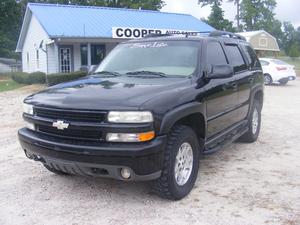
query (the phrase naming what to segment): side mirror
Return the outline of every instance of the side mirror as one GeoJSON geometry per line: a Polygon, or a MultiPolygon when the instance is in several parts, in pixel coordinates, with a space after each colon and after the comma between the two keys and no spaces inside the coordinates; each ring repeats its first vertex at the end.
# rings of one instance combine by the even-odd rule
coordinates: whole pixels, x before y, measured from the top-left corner
{"type": "Polygon", "coordinates": [[[229,78],[233,76],[234,72],[233,67],[229,65],[225,64],[226,65],[213,65],[210,73],[207,73],[205,77],[208,79],[218,79],[229,78]]]}

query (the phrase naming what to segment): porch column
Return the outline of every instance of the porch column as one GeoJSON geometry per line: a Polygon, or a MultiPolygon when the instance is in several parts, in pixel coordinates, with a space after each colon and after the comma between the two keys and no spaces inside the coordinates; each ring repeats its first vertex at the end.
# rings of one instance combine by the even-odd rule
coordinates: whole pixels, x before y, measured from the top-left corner
{"type": "Polygon", "coordinates": [[[91,43],[88,43],[87,46],[87,62],[89,69],[91,66],[91,43]]]}

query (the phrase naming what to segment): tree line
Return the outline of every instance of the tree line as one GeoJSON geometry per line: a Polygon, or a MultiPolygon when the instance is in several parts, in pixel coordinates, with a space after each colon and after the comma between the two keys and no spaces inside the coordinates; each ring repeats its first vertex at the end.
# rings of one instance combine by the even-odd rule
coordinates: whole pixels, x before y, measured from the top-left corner
{"type": "Polygon", "coordinates": [[[223,0],[198,0],[198,4],[202,6],[211,5],[211,13],[207,19],[201,19],[206,22],[215,28],[219,30],[225,30],[233,32],[237,32],[259,30],[264,30],[270,33],[277,39],[280,49],[283,50],[286,55],[293,57],[300,57],[300,26],[296,29],[291,23],[286,21],[282,22],[275,18],[275,14],[274,11],[277,5],[276,0],[226,0],[233,3],[236,8],[236,15],[235,17],[238,25],[234,26],[232,21],[230,21],[224,17],[224,12],[222,8],[223,0]]]}

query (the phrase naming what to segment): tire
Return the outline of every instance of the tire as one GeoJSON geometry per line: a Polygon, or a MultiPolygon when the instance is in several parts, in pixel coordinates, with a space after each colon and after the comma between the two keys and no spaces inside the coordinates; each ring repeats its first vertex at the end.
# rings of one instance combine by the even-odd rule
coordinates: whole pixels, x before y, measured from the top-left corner
{"type": "Polygon", "coordinates": [[[58,170],[54,168],[49,166],[50,165],[43,164],[46,169],[51,172],[58,175],[71,175],[69,174],[64,172],[60,170],[58,170]]]}
{"type": "Polygon", "coordinates": [[[273,82],[272,78],[269,74],[265,74],[264,77],[264,84],[267,85],[271,85],[273,82]]]}
{"type": "Polygon", "coordinates": [[[281,86],[282,85],[286,85],[288,82],[288,80],[284,81],[280,81],[281,86]]]}
{"type": "Polygon", "coordinates": [[[190,127],[182,125],[177,125],[172,128],[169,134],[166,149],[165,147],[163,167],[161,177],[153,182],[154,192],[161,197],[166,198],[172,200],[179,200],[189,194],[193,187],[197,178],[199,166],[200,152],[198,139],[194,131],[190,127]],[[180,167],[182,171],[189,171],[189,175],[185,176],[175,176],[186,172],[180,172],[180,167]],[[191,170],[186,170],[181,168],[186,164],[190,166],[191,170]],[[185,158],[179,156],[182,154],[179,152],[189,152],[185,158]],[[190,157],[188,157],[192,155],[192,162],[188,164],[190,157]],[[188,147],[190,146],[192,150],[188,147]],[[176,174],[175,170],[178,172],[176,174]],[[182,151],[178,150],[181,149],[182,151]]]}
{"type": "Polygon", "coordinates": [[[255,142],[258,138],[260,132],[261,122],[261,107],[258,101],[254,101],[251,111],[250,118],[248,122],[248,126],[249,130],[239,138],[239,142],[240,141],[248,143],[252,143],[255,142]]]}

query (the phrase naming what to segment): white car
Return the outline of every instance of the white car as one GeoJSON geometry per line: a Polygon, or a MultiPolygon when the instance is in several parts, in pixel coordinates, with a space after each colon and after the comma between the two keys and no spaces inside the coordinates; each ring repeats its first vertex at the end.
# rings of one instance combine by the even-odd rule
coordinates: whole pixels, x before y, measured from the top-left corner
{"type": "Polygon", "coordinates": [[[295,80],[296,78],[296,73],[294,69],[294,66],[287,63],[283,61],[277,59],[267,58],[261,58],[258,60],[260,60],[262,67],[264,75],[264,81],[266,85],[269,85],[274,83],[281,84],[286,84],[289,82],[287,81],[295,80]]]}

